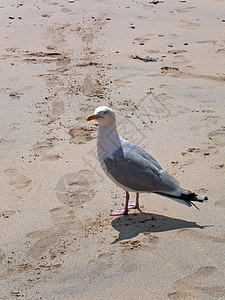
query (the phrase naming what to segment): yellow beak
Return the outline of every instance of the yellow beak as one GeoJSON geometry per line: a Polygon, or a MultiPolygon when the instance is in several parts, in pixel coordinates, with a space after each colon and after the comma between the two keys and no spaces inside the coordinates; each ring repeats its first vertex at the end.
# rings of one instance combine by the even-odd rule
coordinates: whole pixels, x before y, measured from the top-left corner
{"type": "Polygon", "coordinates": [[[98,118],[99,117],[93,114],[92,114],[87,117],[87,121],[90,121],[98,118]]]}

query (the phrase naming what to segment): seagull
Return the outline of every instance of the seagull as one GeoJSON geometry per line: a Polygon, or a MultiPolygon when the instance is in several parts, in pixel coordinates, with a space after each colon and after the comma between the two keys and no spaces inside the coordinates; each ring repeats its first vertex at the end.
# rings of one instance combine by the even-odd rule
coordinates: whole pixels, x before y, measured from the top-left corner
{"type": "Polygon", "coordinates": [[[209,199],[208,198],[182,188],[177,180],[165,171],[163,169],[160,165],[150,154],[140,147],[122,138],[117,131],[116,120],[116,114],[112,109],[106,106],[102,106],[95,109],[94,113],[87,117],[87,121],[97,120],[98,124],[97,149],[98,158],[102,168],[106,175],[118,186],[126,191],[126,200],[124,209],[114,210],[111,212],[111,216],[127,215],[130,209],[138,209],[140,212],[139,201],[139,193],[152,193],[169,198],[189,207],[194,206],[199,209],[193,202],[203,202],[209,199]],[[129,203],[130,196],[129,192],[136,192],[136,203],[129,203]]]}

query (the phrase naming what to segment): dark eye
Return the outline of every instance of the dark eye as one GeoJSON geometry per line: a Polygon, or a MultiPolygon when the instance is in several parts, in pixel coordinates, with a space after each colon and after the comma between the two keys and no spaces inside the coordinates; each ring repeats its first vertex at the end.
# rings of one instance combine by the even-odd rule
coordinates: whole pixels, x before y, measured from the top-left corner
{"type": "Polygon", "coordinates": [[[105,111],[104,114],[107,114],[109,112],[105,111]]]}

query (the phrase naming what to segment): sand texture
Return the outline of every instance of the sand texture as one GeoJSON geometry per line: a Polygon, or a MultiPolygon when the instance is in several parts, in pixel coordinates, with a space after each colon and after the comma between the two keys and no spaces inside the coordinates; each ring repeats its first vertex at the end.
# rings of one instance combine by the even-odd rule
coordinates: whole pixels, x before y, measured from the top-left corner
{"type": "Polygon", "coordinates": [[[2,0],[0,6],[0,42],[1,52],[0,81],[1,103],[0,116],[1,120],[0,153],[1,160],[0,217],[0,299],[116,299],[188,299],[225,299],[224,279],[224,215],[225,201],[224,196],[225,96],[224,53],[224,0],[153,1],[83,0],[68,1],[32,0],[16,1],[2,0]],[[209,203],[199,204],[200,210],[185,207],[171,200],[151,194],[140,194],[140,202],[143,213],[133,210],[128,216],[110,217],[111,209],[121,208],[125,200],[125,193],[106,177],[100,167],[96,154],[97,122],[86,122],[86,117],[101,105],[108,105],[117,112],[118,130],[122,136],[146,149],[171,174],[186,188],[209,197],[209,203]]]}

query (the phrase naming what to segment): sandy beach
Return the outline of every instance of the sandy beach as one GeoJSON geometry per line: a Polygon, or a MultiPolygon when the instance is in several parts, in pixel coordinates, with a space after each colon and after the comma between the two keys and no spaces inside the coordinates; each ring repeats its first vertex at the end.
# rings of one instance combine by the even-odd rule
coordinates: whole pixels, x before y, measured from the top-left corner
{"type": "Polygon", "coordinates": [[[70,1],[64,0],[14,1],[2,0],[0,6],[0,54],[1,130],[0,137],[1,177],[0,200],[0,299],[138,299],[207,299],[225,299],[224,276],[224,232],[225,186],[224,181],[225,111],[224,98],[225,92],[224,55],[225,51],[224,28],[224,0],[188,0],[154,1],[80,0],[70,1]],[[113,108],[117,115],[118,130],[121,136],[145,149],[172,175],[186,188],[209,198],[209,202],[198,205],[200,209],[186,207],[166,198],[151,194],[140,194],[141,213],[133,209],[128,216],[110,217],[111,209],[121,208],[125,200],[125,192],[106,177],[101,168],[96,153],[97,122],[87,122],[86,117],[102,104],[113,108]]]}

